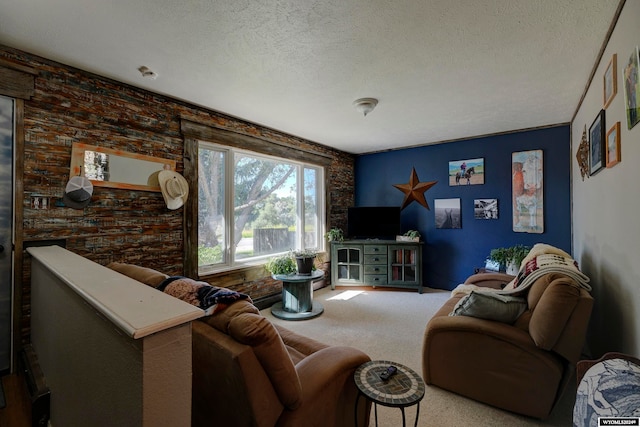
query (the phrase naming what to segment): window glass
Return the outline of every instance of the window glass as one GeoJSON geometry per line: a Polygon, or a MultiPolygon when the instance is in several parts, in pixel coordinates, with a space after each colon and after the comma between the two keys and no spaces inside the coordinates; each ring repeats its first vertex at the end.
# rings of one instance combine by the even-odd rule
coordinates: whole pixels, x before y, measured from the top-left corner
{"type": "Polygon", "coordinates": [[[225,218],[226,206],[226,190],[225,186],[226,160],[226,151],[200,147],[199,151],[198,168],[198,265],[208,265],[225,264],[227,260],[227,238],[225,218]]]}
{"type": "Polygon", "coordinates": [[[286,252],[293,249],[310,248],[322,249],[324,213],[322,209],[323,179],[323,168],[241,150],[199,142],[198,175],[199,196],[198,203],[198,265],[201,274],[208,271],[264,261],[275,254],[286,252]]]}
{"type": "Polygon", "coordinates": [[[278,160],[241,153],[235,154],[234,173],[234,235],[235,259],[245,259],[260,255],[269,255],[287,251],[296,247],[295,237],[297,221],[297,169],[295,165],[278,160]]]}

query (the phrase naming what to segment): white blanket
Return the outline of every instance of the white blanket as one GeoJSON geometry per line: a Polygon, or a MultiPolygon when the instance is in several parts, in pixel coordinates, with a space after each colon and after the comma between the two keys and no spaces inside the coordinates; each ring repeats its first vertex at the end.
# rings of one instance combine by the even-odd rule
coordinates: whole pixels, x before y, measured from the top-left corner
{"type": "MultiPolygon", "coordinates": [[[[517,295],[521,294],[529,288],[537,279],[546,274],[551,273],[560,273],[568,276],[574,280],[579,286],[590,292],[592,288],[589,283],[590,279],[579,270],[576,261],[565,252],[552,246],[544,244],[536,244],[522,262],[520,270],[517,276],[503,289],[496,289],[495,291],[503,295],[517,295]]],[[[459,284],[452,292],[452,296],[469,294],[474,290],[481,289],[484,291],[491,290],[491,288],[485,288],[474,285],[459,284]]]]}

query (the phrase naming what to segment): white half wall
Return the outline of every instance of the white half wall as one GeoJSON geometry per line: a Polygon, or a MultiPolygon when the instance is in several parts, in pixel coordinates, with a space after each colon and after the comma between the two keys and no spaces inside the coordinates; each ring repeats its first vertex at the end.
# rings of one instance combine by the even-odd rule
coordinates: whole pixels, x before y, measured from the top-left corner
{"type": "Polygon", "coordinates": [[[572,124],[572,184],[573,206],[572,214],[574,255],[584,273],[591,277],[595,303],[587,340],[593,357],[609,351],[621,351],[638,357],[640,353],[640,228],[638,221],[640,210],[640,124],[629,130],[626,121],[623,70],[631,55],[640,43],[640,0],[627,0],[603,55],[584,100],[572,124]],[[593,176],[582,179],[576,159],[576,154],[586,125],[588,135],[590,126],[603,106],[603,74],[613,54],[617,54],[617,93],[606,110],[606,131],[620,121],[622,162],[613,167],[604,169],[593,176]]]}
{"type": "Polygon", "coordinates": [[[32,256],[31,271],[31,333],[32,343],[51,393],[51,427],[92,426],[154,427],[158,426],[187,427],[191,425],[191,379],[192,373],[191,322],[205,314],[202,310],[57,246],[28,248],[32,256]]]}

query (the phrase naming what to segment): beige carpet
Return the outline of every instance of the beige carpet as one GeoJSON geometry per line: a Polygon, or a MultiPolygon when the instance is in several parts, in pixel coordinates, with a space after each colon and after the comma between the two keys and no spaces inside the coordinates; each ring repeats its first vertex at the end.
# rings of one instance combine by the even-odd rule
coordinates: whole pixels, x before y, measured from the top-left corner
{"type": "MultiPolygon", "coordinates": [[[[324,306],[324,314],[314,319],[299,321],[287,321],[273,317],[269,309],[262,310],[263,315],[271,320],[299,333],[329,344],[353,346],[365,352],[373,359],[392,360],[407,366],[422,375],[421,360],[422,337],[427,322],[435,312],[449,298],[450,292],[426,289],[422,295],[414,291],[364,288],[349,288],[339,287],[333,291],[328,287],[315,291],[313,298],[324,306]]],[[[439,427],[532,426],[572,426],[572,410],[575,392],[566,394],[549,419],[542,421],[513,414],[457,395],[432,386],[427,386],[426,394],[420,405],[419,426],[439,427]]],[[[402,425],[400,409],[378,406],[378,420],[380,426],[394,427],[402,425]]],[[[406,409],[407,425],[413,425],[416,406],[406,409]]]]}

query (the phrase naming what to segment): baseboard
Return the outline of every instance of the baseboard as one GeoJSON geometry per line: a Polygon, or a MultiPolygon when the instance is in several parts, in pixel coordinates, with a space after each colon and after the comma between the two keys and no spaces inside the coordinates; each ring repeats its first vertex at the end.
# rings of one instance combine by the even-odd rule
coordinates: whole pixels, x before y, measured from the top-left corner
{"type": "Polygon", "coordinates": [[[50,391],[46,384],[44,375],[41,369],[35,352],[32,346],[29,344],[22,349],[19,356],[19,360],[20,368],[23,373],[31,402],[32,426],[47,426],[50,418],[50,391]]]}
{"type": "Polygon", "coordinates": [[[282,293],[277,293],[279,294],[275,294],[264,297],[258,299],[253,301],[254,305],[260,310],[262,310],[266,308],[271,307],[273,304],[282,300],[282,293]]]}

